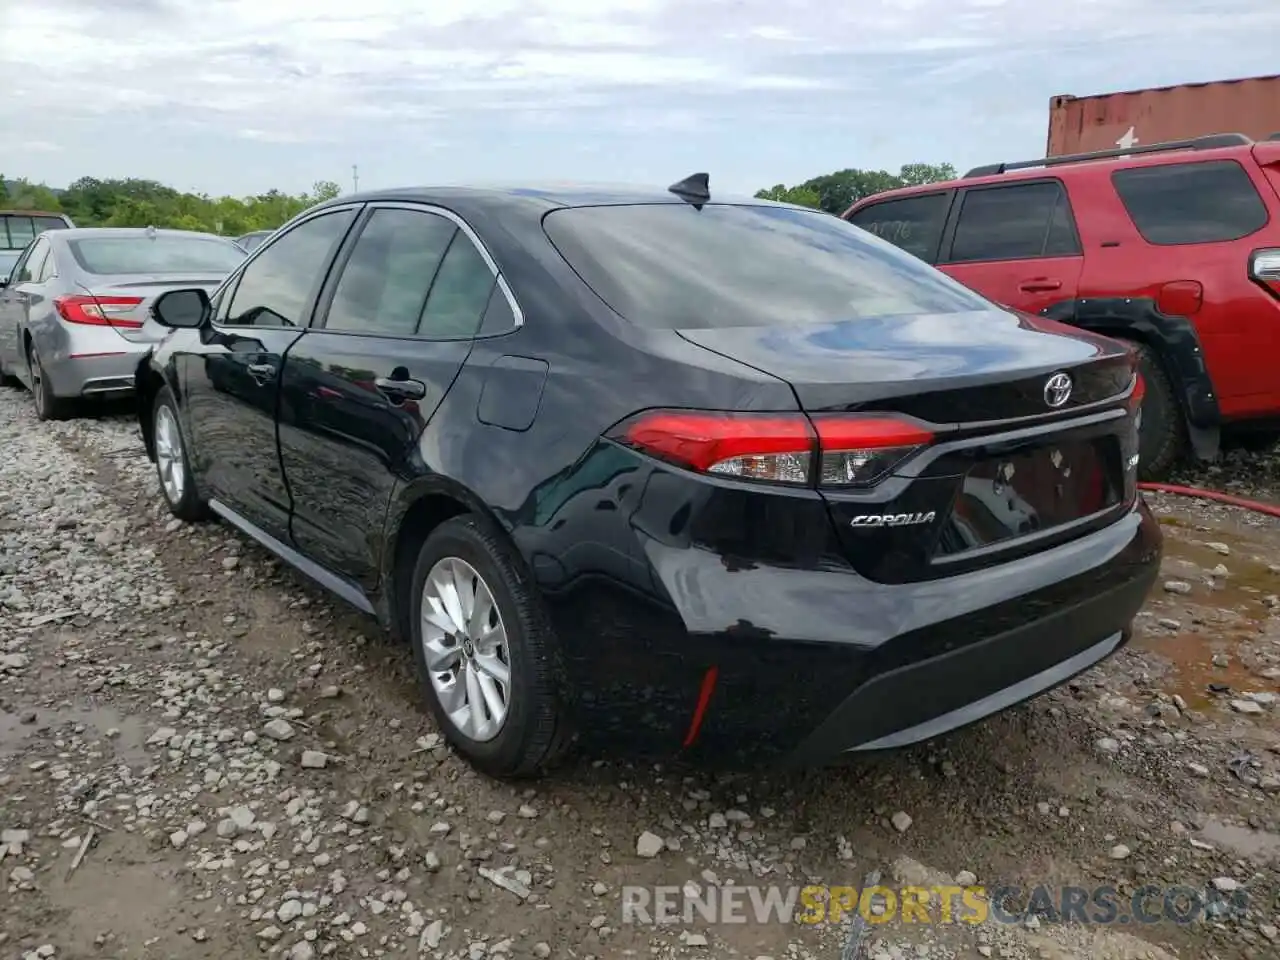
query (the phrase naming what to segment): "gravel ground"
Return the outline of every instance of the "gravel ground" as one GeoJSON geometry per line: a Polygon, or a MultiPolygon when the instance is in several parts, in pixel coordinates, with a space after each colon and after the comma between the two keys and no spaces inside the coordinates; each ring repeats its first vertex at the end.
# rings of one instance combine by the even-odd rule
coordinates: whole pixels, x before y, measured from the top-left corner
{"type": "MultiPolygon", "coordinates": [[[[409,653],[222,525],[183,525],[166,514],[128,412],[61,424],[37,424],[26,394],[0,388],[0,958],[384,957],[483,958],[1008,958],[1259,958],[1280,956],[1280,616],[1280,532],[1275,521],[1192,500],[1157,499],[1169,542],[1165,572],[1130,648],[1064,689],[931,745],[797,777],[735,776],[583,758],[543,782],[515,787],[479,778],[442,745],[416,693],[409,653]],[[977,882],[986,886],[1113,885],[1124,896],[1147,883],[1244,893],[1243,907],[1222,903],[1192,924],[1064,924],[1042,909],[1012,923],[961,924],[712,924],[699,917],[658,925],[623,923],[623,885],[860,885],[875,871],[889,883],[977,882]]],[[[1275,457],[1235,455],[1200,481],[1280,496],[1275,457]]]]}

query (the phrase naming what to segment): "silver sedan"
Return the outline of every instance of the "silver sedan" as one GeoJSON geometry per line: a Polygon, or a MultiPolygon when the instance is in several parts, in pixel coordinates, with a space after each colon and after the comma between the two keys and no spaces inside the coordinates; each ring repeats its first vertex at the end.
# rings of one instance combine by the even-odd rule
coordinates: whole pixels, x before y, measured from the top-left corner
{"type": "Polygon", "coordinates": [[[198,286],[212,291],[247,255],[234,241],[210,234],[149,228],[76,228],[42,233],[28,246],[0,284],[0,379],[15,378],[33,392],[40,419],[61,419],[72,414],[79,399],[127,396],[134,390],[134,373],[141,358],[166,331],[150,318],[149,305],[165,290],[198,286]]]}

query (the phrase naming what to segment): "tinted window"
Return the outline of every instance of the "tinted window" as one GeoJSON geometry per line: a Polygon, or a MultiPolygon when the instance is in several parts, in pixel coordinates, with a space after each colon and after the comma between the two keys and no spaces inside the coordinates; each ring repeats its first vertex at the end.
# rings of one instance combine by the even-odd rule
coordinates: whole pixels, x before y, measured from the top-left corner
{"type": "Polygon", "coordinates": [[[33,221],[30,216],[6,216],[2,218],[7,227],[7,246],[14,249],[21,249],[28,245],[34,238],[36,233],[33,221]]]}
{"type": "Polygon", "coordinates": [[[86,272],[99,275],[130,274],[229,273],[243,261],[245,255],[232,241],[208,237],[158,234],[150,239],[146,236],[104,237],[71,241],[68,245],[77,263],[86,272]]]}
{"type": "Polygon", "coordinates": [[[432,280],[457,228],[451,220],[430,213],[391,209],[375,210],[361,232],[336,288],[325,324],[326,329],[410,336],[416,333],[432,280]]]}
{"type": "Polygon", "coordinates": [[[1065,190],[1060,190],[1050,225],[1044,252],[1045,257],[1073,255],[1078,255],[1082,252],[1076,231],[1068,197],[1065,190]]]}
{"type": "Polygon", "coordinates": [[[1113,172],[1112,181],[1121,200],[1142,237],[1150,243],[1164,245],[1230,241],[1244,237],[1260,229],[1268,220],[1267,210],[1245,170],[1235,161],[1224,160],[1165,165],[1113,172]]]}
{"type": "Polygon", "coordinates": [[[932,194],[887,201],[869,206],[856,212],[850,219],[856,225],[926,261],[933,261],[941,238],[949,205],[949,194],[932,194]]]}
{"type": "Polygon", "coordinates": [[[1020,185],[968,191],[964,196],[948,260],[952,262],[1017,259],[1043,256],[1061,190],[1057,183],[1038,182],[1020,185]]]}
{"type": "Polygon", "coordinates": [[[454,339],[474,336],[489,302],[490,293],[496,285],[495,275],[465,232],[458,230],[454,236],[431,286],[419,331],[422,336],[438,339],[454,339]]]}
{"type": "Polygon", "coordinates": [[[608,305],[628,320],[648,327],[677,328],[788,326],[861,318],[928,313],[951,313],[990,309],[990,303],[915,257],[825,212],[759,205],[706,205],[700,212],[688,204],[658,204],[569,208],[552,211],[543,221],[549,237],[572,266],[608,305]]]}
{"type": "Polygon", "coordinates": [[[304,315],[338,245],[344,236],[352,218],[352,211],[339,211],[313,218],[277,237],[246,267],[230,300],[226,314],[226,323],[234,325],[283,326],[304,326],[309,318],[304,315]]]}
{"type": "Polygon", "coordinates": [[[58,229],[66,229],[67,225],[65,221],[58,217],[33,217],[33,223],[34,229],[37,234],[47,230],[58,229]]]}

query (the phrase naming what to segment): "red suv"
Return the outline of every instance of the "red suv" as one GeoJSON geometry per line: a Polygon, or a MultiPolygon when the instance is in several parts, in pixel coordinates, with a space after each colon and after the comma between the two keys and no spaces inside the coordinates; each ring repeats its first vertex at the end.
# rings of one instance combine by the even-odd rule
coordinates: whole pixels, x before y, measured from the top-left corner
{"type": "Polygon", "coordinates": [[[1187,449],[1203,460],[1216,457],[1222,430],[1272,434],[1280,429],[1280,377],[1276,373],[1280,342],[1280,135],[1260,143],[1236,133],[1198,139],[975,168],[959,180],[891,191],[861,200],[844,213],[843,218],[918,256],[998,303],[1127,340],[1138,354],[1145,387],[1139,472],[1144,479],[1159,479],[1187,449]]]}

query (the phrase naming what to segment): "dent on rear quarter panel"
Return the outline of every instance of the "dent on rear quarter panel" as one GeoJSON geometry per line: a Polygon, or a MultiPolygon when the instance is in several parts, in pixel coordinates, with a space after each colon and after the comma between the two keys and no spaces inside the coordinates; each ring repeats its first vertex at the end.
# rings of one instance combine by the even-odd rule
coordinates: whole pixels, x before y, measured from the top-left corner
{"type": "Polygon", "coordinates": [[[482,423],[517,432],[528,430],[535,420],[543,395],[550,368],[545,360],[513,355],[499,356],[486,370],[476,410],[477,417],[482,423]]]}

